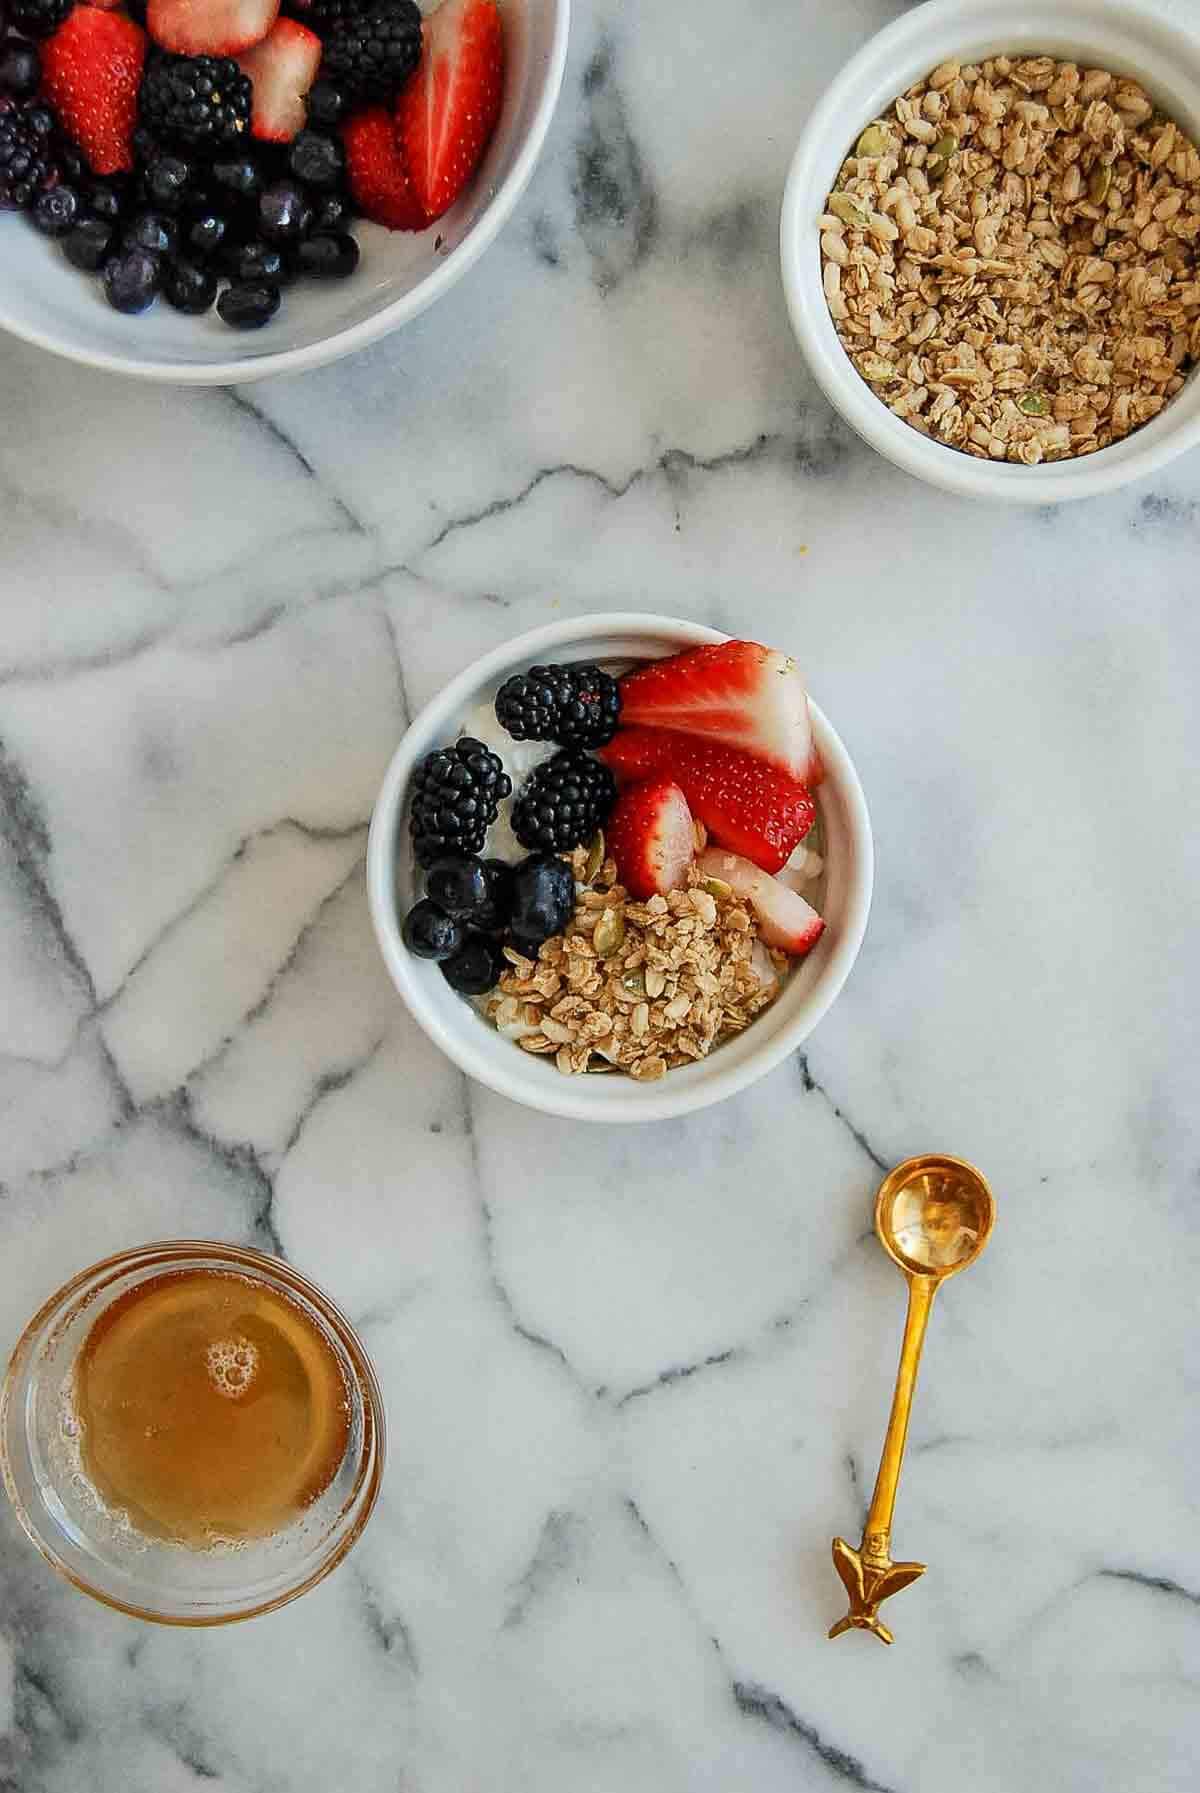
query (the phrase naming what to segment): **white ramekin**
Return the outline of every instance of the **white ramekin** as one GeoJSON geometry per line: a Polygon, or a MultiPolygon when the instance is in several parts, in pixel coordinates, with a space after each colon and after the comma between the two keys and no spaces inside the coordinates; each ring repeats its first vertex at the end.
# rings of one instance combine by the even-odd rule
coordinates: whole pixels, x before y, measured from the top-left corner
{"type": "Polygon", "coordinates": [[[1120,442],[1089,456],[1030,468],[978,459],[924,437],[893,414],[857,373],[839,342],[823,292],[817,220],[844,157],[861,129],[907,88],[944,60],[977,61],[990,55],[1044,53],[1133,77],[1193,139],[1200,142],[1200,39],[1128,0],[1056,0],[1037,5],[1020,0],[930,0],[874,36],[837,75],[808,120],[791,165],[781,216],[781,273],[793,327],[809,366],[828,399],[859,434],[894,464],[936,486],[962,495],[1023,504],[1046,504],[1103,493],[1153,472],[1200,442],[1200,379],[1196,374],[1159,416],[1120,442]]]}
{"type": "Polygon", "coordinates": [[[179,313],[162,300],[140,316],[124,316],[107,305],[99,279],[80,273],[64,260],[60,248],[13,215],[0,214],[0,327],[32,344],[97,369],[152,381],[190,385],[242,384],[272,375],[308,371],[362,348],[422,313],[460,279],[494,240],[525,189],[548,131],[562,83],[568,42],[570,0],[501,0],[505,22],[506,76],[502,113],[477,175],[445,217],[424,233],[404,233],[361,222],[354,227],[363,253],[357,273],[346,281],[305,281],[288,289],[277,317],[262,331],[239,332],[222,324],[214,311],[198,319],[179,313]]]}
{"type": "Polygon", "coordinates": [[[407,730],[387,771],[371,822],[367,867],[370,910],[381,951],[397,989],[421,1028],[467,1075],[517,1102],[545,1112],[579,1120],[619,1123],[659,1120],[702,1108],[732,1095],[780,1063],[804,1041],[838,995],[858,953],[866,927],[873,881],[873,847],[867,807],[855,769],[839,737],[816,705],[812,705],[815,736],[827,773],[818,793],[827,851],[826,931],[818,945],[793,972],[779,998],[744,1032],[695,1065],[671,1071],[658,1083],[638,1083],[621,1075],[565,1077],[547,1060],[521,1052],[447,985],[437,966],[415,959],[403,946],[399,923],[418,892],[406,824],[406,795],[414,765],[428,752],[455,739],[466,713],[510,674],[536,663],[653,658],[727,637],[696,623],[655,615],[613,614],[564,621],[523,634],[469,666],[426,706],[407,730]]]}

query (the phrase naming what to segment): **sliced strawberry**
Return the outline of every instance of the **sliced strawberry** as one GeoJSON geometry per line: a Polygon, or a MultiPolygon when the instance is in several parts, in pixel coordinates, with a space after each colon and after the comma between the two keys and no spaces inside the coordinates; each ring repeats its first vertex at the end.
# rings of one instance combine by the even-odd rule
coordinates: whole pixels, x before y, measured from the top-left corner
{"type": "Polygon", "coordinates": [[[760,937],[767,944],[794,956],[806,954],[825,931],[825,921],[794,889],[768,874],[746,859],[718,848],[709,848],[699,857],[699,868],[706,876],[726,882],[736,895],[749,902],[757,918],[760,937]]]}
{"type": "Polygon", "coordinates": [[[397,148],[392,117],[383,106],[374,106],[355,113],[342,127],[348,184],[355,203],[365,216],[394,230],[420,231],[426,227],[427,221],[414,195],[397,148]]]}
{"type": "Polygon", "coordinates": [[[821,773],[814,746],[805,685],[793,658],[753,642],[737,640],[695,648],[639,667],[621,679],[622,718],[625,723],[670,729],[714,739],[751,753],[805,783],[817,783],[821,773]]]}
{"type": "Polygon", "coordinates": [[[480,159],[499,116],[503,90],[504,46],[501,19],[495,0],[446,0],[425,19],[422,59],[415,73],[400,93],[396,109],[396,134],[417,199],[429,221],[441,216],[462,192],[480,159]]]}
{"type": "Polygon", "coordinates": [[[807,787],[759,759],[735,748],[662,729],[637,727],[622,729],[597,754],[621,780],[630,781],[658,775],[672,779],[680,786],[693,813],[705,825],[715,842],[750,859],[772,874],[784,865],[815,819],[815,806],[807,787]]]}
{"type": "Polygon", "coordinates": [[[322,40],[312,31],[289,17],[278,18],[265,39],[237,58],[240,66],[253,85],[251,132],[256,139],[277,143],[290,142],[305,125],[307,93],[315,80],[322,56],[322,40]]]}
{"type": "Polygon", "coordinates": [[[605,829],[606,844],[616,863],[618,879],[640,902],[683,886],[694,855],[693,819],[681,788],[666,776],[631,786],[619,796],[605,829]]]}
{"type": "Polygon", "coordinates": [[[265,39],[279,15],[279,0],[147,0],[147,28],[151,37],[164,49],[184,55],[234,56],[265,39]]]}
{"type": "Polygon", "coordinates": [[[146,34],[127,16],[79,5],[42,47],[43,90],[64,129],[77,142],[94,173],[106,175],[133,169],[132,138],[136,123],[138,92],[146,49],[146,34]]]}

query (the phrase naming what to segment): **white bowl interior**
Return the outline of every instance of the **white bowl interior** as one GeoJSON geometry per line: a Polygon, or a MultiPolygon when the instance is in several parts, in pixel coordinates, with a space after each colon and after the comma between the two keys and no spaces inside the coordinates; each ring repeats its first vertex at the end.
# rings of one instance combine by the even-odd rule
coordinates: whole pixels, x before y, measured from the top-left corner
{"type": "Polygon", "coordinates": [[[656,1084],[641,1084],[619,1074],[564,1077],[549,1061],[525,1053],[495,1030],[468,1002],[450,989],[436,966],[416,959],[402,945],[398,923],[418,893],[416,869],[408,842],[405,795],[413,765],[433,748],[454,739],[466,712],[508,674],[541,660],[624,660],[658,657],[726,637],[700,625],[659,618],[598,618],[589,633],[585,622],[558,625],[515,640],[453,681],[413,722],[389,768],[372,819],[368,861],[368,886],[373,920],[387,966],[402,997],[423,1029],[468,1075],[515,1100],[550,1113],[594,1121],[623,1122],[658,1119],[706,1106],[744,1087],[795,1050],[829,1007],[847,977],[865,932],[873,875],[871,834],[861,787],[844,746],[817,706],[812,705],[815,736],[827,770],[817,798],[826,836],[827,888],[823,909],[828,926],[819,944],[793,972],[779,998],[744,1032],[695,1065],[671,1071],[656,1084]]]}
{"type": "Polygon", "coordinates": [[[968,63],[994,55],[1042,52],[1133,77],[1194,140],[1200,143],[1200,40],[1121,0],[1056,0],[1054,7],[1025,5],[1014,0],[933,0],[879,33],[841,71],[808,121],[789,174],[781,221],[782,275],[795,332],[819,385],[853,428],[888,459],[934,484],[962,493],[1021,503],[1044,503],[1098,493],[1140,478],[1200,441],[1200,379],[1194,370],[1186,386],[1158,417],[1120,442],[1087,457],[1028,468],[980,460],[925,438],[892,414],[859,377],[840,344],[823,293],[817,219],[836,176],[859,131],[914,82],[951,56],[968,63]]]}
{"type": "Polygon", "coordinates": [[[58,248],[14,215],[0,215],[4,265],[0,280],[0,325],[37,345],[90,364],[146,378],[199,384],[241,381],[322,364],[362,346],[419,313],[461,276],[496,234],[514,206],[532,170],[556,103],[566,52],[570,0],[500,0],[505,24],[506,76],[501,118],[473,182],[449,213],[424,233],[398,233],[361,221],[354,226],[362,255],[356,275],[345,281],[307,281],[286,290],[277,317],[262,331],[239,332],[224,325],[213,311],[201,318],[186,317],[160,300],[142,316],[125,317],[107,304],[99,278],[82,274],[67,263],[58,248]]]}

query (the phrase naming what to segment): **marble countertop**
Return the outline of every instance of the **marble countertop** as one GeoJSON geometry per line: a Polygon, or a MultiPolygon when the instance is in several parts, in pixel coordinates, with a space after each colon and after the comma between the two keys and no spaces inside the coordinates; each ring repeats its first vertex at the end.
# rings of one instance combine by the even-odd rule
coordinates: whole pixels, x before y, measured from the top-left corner
{"type": "Polygon", "coordinates": [[[778,285],[775,239],[783,172],[809,103],[848,53],[899,8],[882,0],[661,1],[579,0],[565,94],[543,162],[513,222],[467,281],[413,326],[351,362],[238,392],[145,390],[0,342],[0,1350],[68,1272],[149,1237],[213,1235],[277,1249],[328,1287],[362,1327],[386,1385],[392,1450],[378,1515],[345,1567],[297,1605],[254,1624],[201,1635],[137,1625],[62,1586],[0,1516],[0,1788],[5,1793],[330,1793],[784,1793],[842,1785],[888,1793],[1184,1793],[1200,1753],[1197,979],[1200,455],[1112,498],[1034,514],[972,507],[895,473],[839,425],[798,362],[778,285]],[[859,763],[877,831],[878,895],[862,958],[807,1050],[741,1098],[684,1122],[618,1133],[545,1120],[466,1083],[414,1029],[382,970],[365,912],[364,830],[380,775],[411,710],[480,650],[552,617],[628,607],[676,612],[792,649],[859,763]],[[842,1608],[828,1541],[859,1526],[887,1411],[904,1291],[866,1230],[881,1170],[929,1148],[976,1159],[998,1193],[995,1241],[933,1314],[895,1541],[931,1570],[891,1608],[898,1643],[824,1636],[842,1608]]]}

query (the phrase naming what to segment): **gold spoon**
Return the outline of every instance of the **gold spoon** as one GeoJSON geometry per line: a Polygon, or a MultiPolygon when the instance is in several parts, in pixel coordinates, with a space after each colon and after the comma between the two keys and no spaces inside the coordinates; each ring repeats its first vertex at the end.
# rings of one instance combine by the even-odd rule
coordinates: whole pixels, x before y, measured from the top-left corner
{"type": "Polygon", "coordinates": [[[830,1639],[853,1627],[870,1631],[888,1645],[894,1636],[878,1617],[879,1604],[924,1574],[924,1563],[891,1561],[890,1548],[891,1525],[922,1346],[933,1299],[942,1281],[973,1263],[986,1245],[995,1221],[994,1199],[986,1180],[974,1166],[956,1158],[935,1154],[912,1158],[897,1166],[881,1183],[875,1206],[875,1229],[882,1246],[905,1275],[909,1286],[908,1310],[891,1412],[871,1503],[858,1550],[839,1537],[832,1541],[833,1562],[850,1598],[850,1611],[829,1630],[830,1639]]]}

